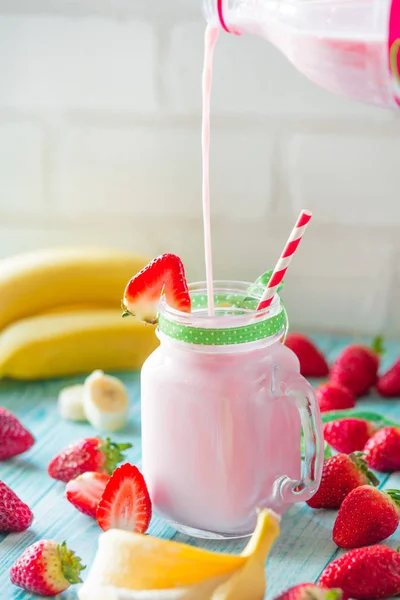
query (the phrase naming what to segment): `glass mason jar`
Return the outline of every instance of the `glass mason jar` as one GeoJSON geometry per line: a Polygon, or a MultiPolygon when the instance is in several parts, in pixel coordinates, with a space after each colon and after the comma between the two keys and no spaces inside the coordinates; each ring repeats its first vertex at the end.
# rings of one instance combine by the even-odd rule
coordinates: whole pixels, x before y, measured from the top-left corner
{"type": "Polygon", "coordinates": [[[214,282],[215,316],[208,316],[205,283],[190,284],[193,311],[189,314],[174,310],[161,298],[157,333],[161,343],[143,365],[141,378],[143,471],[156,513],[176,529],[189,535],[212,538],[245,537],[253,532],[258,508],[269,507],[282,515],[292,503],[308,500],[317,489],[320,481],[323,458],[323,440],[321,418],[312,387],[300,374],[298,358],[283,343],[287,329],[287,316],[278,293],[270,307],[261,311],[254,311],[264,288],[244,282],[214,282]],[[304,436],[305,458],[301,458],[301,441],[302,431],[304,436]]]}

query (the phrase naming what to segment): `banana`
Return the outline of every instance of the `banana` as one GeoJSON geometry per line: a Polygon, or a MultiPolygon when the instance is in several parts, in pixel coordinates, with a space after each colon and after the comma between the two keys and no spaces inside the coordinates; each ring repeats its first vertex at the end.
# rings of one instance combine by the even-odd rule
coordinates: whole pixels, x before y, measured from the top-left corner
{"type": "Polygon", "coordinates": [[[96,306],[100,308],[119,308],[127,281],[148,263],[148,258],[116,250],[95,248],[61,248],[47,249],[13,256],[0,261],[0,329],[21,319],[40,314],[50,310],[56,311],[59,306],[62,312],[65,306],[96,306]]]}
{"type": "Polygon", "coordinates": [[[0,377],[8,377],[22,380],[51,378],[82,374],[99,369],[106,371],[139,370],[148,356],[158,345],[154,326],[143,324],[134,319],[122,319],[120,309],[100,309],[91,311],[73,312],[67,311],[63,313],[43,315],[23,319],[9,326],[0,333],[0,377]]]}
{"type": "Polygon", "coordinates": [[[87,421],[83,408],[83,385],[78,384],[61,389],[59,394],[58,401],[60,415],[64,420],[79,421],[87,421]]]}
{"type": "Polygon", "coordinates": [[[119,530],[110,530],[100,536],[98,550],[87,580],[78,593],[80,600],[98,600],[102,599],[125,600],[262,600],[265,594],[266,584],[264,565],[271,548],[280,532],[279,523],[281,518],[272,511],[265,509],[259,512],[256,528],[248,544],[241,555],[220,554],[183,544],[119,530]]]}
{"type": "Polygon", "coordinates": [[[110,432],[119,430],[124,426],[127,420],[129,405],[128,393],[124,385],[118,378],[104,374],[102,370],[96,370],[85,380],[83,388],[83,409],[87,419],[93,427],[99,431],[103,431],[110,432]]]}

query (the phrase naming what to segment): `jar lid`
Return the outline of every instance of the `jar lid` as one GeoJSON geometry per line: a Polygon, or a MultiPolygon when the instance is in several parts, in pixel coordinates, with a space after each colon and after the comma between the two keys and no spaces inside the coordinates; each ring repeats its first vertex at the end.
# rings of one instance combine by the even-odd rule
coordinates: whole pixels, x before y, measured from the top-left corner
{"type": "Polygon", "coordinates": [[[248,316],[243,325],[217,328],[204,327],[196,323],[196,311],[201,312],[207,308],[207,296],[203,293],[191,293],[193,323],[186,323],[173,321],[163,314],[159,314],[158,325],[159,331],[167,336],[176,340],[192,344],[215,346],[239,344],[256,341],[272,336],[280,332],[284,328],[286,320],[286,311],[281,301],[279,312],[270,317],[261,314],[257,319],[256,308],[259,302],[256,298],[247,296],[243,294],[215,294],[214,299],[217,316],[223,319],[225,315],[248,316]]]}

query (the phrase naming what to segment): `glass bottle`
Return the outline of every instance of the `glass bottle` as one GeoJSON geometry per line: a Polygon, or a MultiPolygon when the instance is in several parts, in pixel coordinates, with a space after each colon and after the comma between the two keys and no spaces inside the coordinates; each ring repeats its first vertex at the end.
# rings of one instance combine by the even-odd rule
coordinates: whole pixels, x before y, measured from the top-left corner
{"type": "Polygon", "coordinates": [[[235,34],[250,34],[263,37],[279,49],[298,70],[315,83],[328,90],[361,102],[388,108],[397,108],[400,104],[400,0],[203,0],[206,19],[213,26],[235,34]]]}

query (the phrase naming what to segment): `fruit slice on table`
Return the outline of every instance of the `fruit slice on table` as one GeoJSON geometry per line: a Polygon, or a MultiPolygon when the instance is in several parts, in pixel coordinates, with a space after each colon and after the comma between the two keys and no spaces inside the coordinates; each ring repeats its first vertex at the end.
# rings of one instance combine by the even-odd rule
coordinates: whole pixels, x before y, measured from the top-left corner
{"type": "Polygon", "coordinates": [[[324,462],[322,476],[320,485],[317,491],[314,495],[307,503],[311,508],[320,509],[335,509],[339,508],[346,497],[352,490],[360,486],[371,484],[376,486],[380,483],[373,473],[369,471],[366,461],[357,452],[350,455],[344,454],[338,454],[329,458],[324,462]]]}
{"type": "Polygon", "coordinates": [[[364,452],[366,455],[366,459],[370,468],[374,469],[380,472],[394,472],[400,470],[400,427],[384,427],[372,436],[367,442],[364,448],[364,452]]]}
{"type": "Polygon", "coordinates": [[[330,381],[343,386],[347,388],[357,396],[362,396],[368,393],[371,387],[376,384],[380,362],[380,357],[384,351],[381,337],[377,337],[374,341],[371,347],[363,345],[352,345],[348,347],[341,353],[332,366],[330,376],[330,381]]]}
{"type": "Polygon", "coordinates": [[[147,326],[135,320],[121,319],[121,311],[117,309],[95,310],[91,312],[63,313],[38,316],[22,320],[4,329],[0,334],[0,377],[8,377],[25,380],[51,378],[87,373],[99,369],[106,371],[139,370],[147,358],[159,344],[153,326],[147,326]]]}
{"type": "Polygon", "coordinates": [[[328,363],[323,355],[311,340],[307,337],[301,334],[295,333],[287,334],[285,345],[291,349],[296,355],[300,363],[300,372],[305,377],[324,377],[328,375],[329,371],[328,363]]]}
{"type": "Polygon", "coordinates": [[[124,315],[134,315],[139,320],[153,324],[157,323],[157,308],[163,291],[168,305],[172,308],[187,313],[191,311],[191,302],[183,264],[178,256],[171,254],[163,254],[152,261],[131,279],[127,285],[124,293],[123,302],[125,309],[124,315]]]}
{"type": "Polygon", "coordinates": [[[97,509],[97,520],[100,527],[105,531],[109,529],[122,529],[127,531],[143,533],[146,531],[150,523],[152,511],[152,507],[150,498],[144,478],[136,466],[126,463],[115,470],[107,484],[103,493],[97,509]]]}
{"type": "Polygon", "coordinates": [[[391,536],[396,530],[400,521],[400,490],[394,490],[382,491],[367,485],[352,490],[344,500],[337,515],[333,530],[333,540],[340,548],[354,548],[376,544],[391,536]]]}
{"type": "Polygon", "coordinates": [[[100,536],[98,550],[88,578],[80,592],[80,600],[94,600],[100,597],[102,591],[118,588],[154,591],[150,598],[158,599],[163,597],[162,593],[168,591],[168,599],[179,598],[202,600],[261,600],[264,596],[266,585],[264,566],[266,559],[275,540],[279,535],[279,517],[269,510],[262,510],[258,516],[257,525],[251,539],[240,556],[216,553],[184,544],[139,534],[116,530],[111,530],[100,536]]]}
{"type": "Polygon", "coordinates": [[[5,460],[21,454],[25,452],[31,448],[35,441],[33,435],[26,429],[12,412],[0,406],[0,460],[5,460]]]}
{"type": "Polygon", "coordinates": [[[321,413],[336,410],[340,410],[353,408],[356,404],[356,398],[351,391],[341,385],[329,382],[318,387],[315,392],[319,405],[321,413]]]}
{"type": "Polygon", "coordinates": [[[62,389],[59,394],[58,399],[58,404],[60,416],[64,419],[79,422],[87,421],[83,408],[83,384],[76,384],[62,389]]]}
{"type": "Polygon", "coordinates": [[[353,418],[345,418],[325,423],[323,428],[325,441],[333,448],[337,451],[343,453],[350,454],[354,452],[363,450],[366,443],[369,439],[378,429],[374,423],[363,419],[353,418]]]}
{"type": "Polygon", "coordinates": [[[381,396],[390,398],[395,397],[400,398],[400,358],[387,372],[380,377],[378,381],[376,386],[377,390],[381,396]]]}
{"type": "Polygon", "coordinates": [[[376,545],[352,550],[329,564],[323,572],[319,580],[319,585],[331,588],[341,588],[346,596],[357,600],[380,599],[400,595],[400,553],[384,545],[376,545]]]}
{"type": "Polygon", "coordinates": [[[107,484],[110,478],[108,474],[104,473],[90,472],[86,472],[76,478],[69,481],[66,486],[65,493],[66,499],[81,512],[91,517],[96,518],[96,511],[107,484]]]}
{"type": "Polygon", "coordinates": [[[118,378],[105,374],[100,370],[96,370],[84,381],[83,396],[83,408],[87,419],[93,427],[99,431],[116,431],[122,428],[126,424],[129,407],[129,403],[128,394],[125,386],[118,378]]]}
{"type": "Polygon", "coordinates": [[[81,564],[81,560],[74,552],[69,550],[64,541],[60,546],[55,540],[41,540],[28,547],[16,561],[11,568],[10,575],[11,582],[15,585],[35,594],[46,596],[53,596],[61,593],[71,586],[82,581],[79,576],[80,572],[86,568],[81,564]]]}
{"type": "Polygon", "coordinates": [[[12,323],[61,306],[84,306],[118,308],[122,289],[131,274],[143,268],[148,261],[145,257],[112,249],[81,247],[74,248],[52,248],[21,254],[0,261],[0,329],[12,323]]]}
{"type": "Polygon", "coordinates": [[[111,474],[119,463],[125,458],[123,451],[132,447],[131,443],[117,444],[113,442],[108,438],[104,439],[97,437],[92,438],[84,438],[76,442],[70,444],[50,461],[48,468],[48,473],[53,478],[62,481],[67,482],[86,472],[95,472],[111,474]]]}
{"type": "Polygon", "coordinates": [[[23,531],[29,528],[33,520],[34,516],[30,509],[5,483],[0,481],[0,531],[5,532],[18,532],[23,531]]]}

